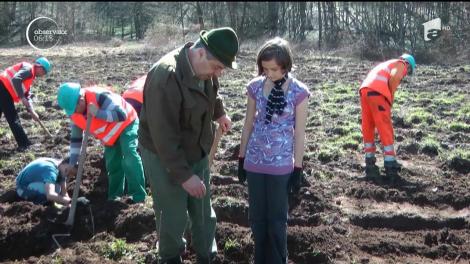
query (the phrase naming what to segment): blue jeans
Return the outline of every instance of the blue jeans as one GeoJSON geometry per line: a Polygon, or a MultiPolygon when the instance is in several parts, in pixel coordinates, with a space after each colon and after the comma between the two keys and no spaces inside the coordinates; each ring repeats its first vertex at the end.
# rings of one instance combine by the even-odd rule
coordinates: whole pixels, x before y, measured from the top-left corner
{"type": "Polygon", "coordinates": [[[255,264],[262,264],[269,263],[275,264],[280,263],[285,264],[287,261],[287,230],[288,208],[288,197],[287,186],[289,178],[291,174],[283,175],[272,175],[248,172],[247,170],[247,175],[249,199],[249,219],[254,238],[255,250],[255,264]]]}

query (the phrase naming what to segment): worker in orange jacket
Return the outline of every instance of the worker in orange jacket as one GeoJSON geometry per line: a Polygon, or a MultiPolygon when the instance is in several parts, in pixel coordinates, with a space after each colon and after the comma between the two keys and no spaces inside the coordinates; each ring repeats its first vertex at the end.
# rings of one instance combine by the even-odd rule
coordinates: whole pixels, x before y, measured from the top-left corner
{"type": "Polygon", "coordinates": [[[122,96],[127,102],[131,104],[137,113],[137,115],[140,115],[141,108],[143,103],[143,89],[146,79],[147,75],[145,74],[132,82],[128,88],[123,92],[122,96]]]}
{"type": "Polygon", "coordinates": [[[7,68],[0,75],[0,118],[3,112],[11,129],[18,146],[18,150],[22,151],[29,147],[31,143],[26,134],[21,124],[17,111],[15,107],[15,103],[22,102],[35,121],[39,121],[39,117],[34,109],[31,97],[31,88],[36,77],[41,77],[51,72],[52,64],[44,57],[40,57],[33,62],[35,63],[21,62],[7,68]]]}
{"type": "Polygon", "coordinates": [[[404,54],[397,59],[392,59],[381,63],[372,69],[362,83],[359,90],[361,103],[362,123],[362,130],[364,146],[366,166],[366,176],[370,178],[376,178],[380,175],[379,169],[375,164],[376,160],[375,155],[375,129],[377,128],[381,143],[383,147],[385,172],[388,179],[393,179],[398,177],[398,173],[401,169],[401,164],[397,163],[394,147],[394,135],[391,116],[391,109],[393,104],[395,91],[403,78],[407,75],[411,75],[415,70],[416,66],[415,59],[410,54],[404,54]]]}
{"type": "Polygon", "coordinates": [[[82,138],[83,132],[86,128],[87,119],[92,117],[89,133],[101,141],[104,145],[104,154],[108,179],[108,200],[121,200],[125,189],[124,182],[127,181],[128,193],[131,197],[132,203],[144,203],[146,195],[144,174],[141,159],[137,152],[137,133],[139,124],[139,120],[136,112],[133,107],[117,94],[111,92],[107,89],[95,86],[82,88],[79,83],[70,83],[61,84],[58,91],[58,105],[63,108],[72,121],[70,143],[70,164],[75,165],[79,158],[79,154],[82,147],[82,138]]]}

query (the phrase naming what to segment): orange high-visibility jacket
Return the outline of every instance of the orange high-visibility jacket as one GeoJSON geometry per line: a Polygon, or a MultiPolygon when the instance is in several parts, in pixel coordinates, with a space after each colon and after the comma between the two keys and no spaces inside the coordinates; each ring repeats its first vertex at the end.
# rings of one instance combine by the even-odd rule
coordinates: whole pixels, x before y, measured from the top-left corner
{"type": "MultiPolygon", "coordinates": [[[[90,129],[90,133],[102,141],[105,146],[113,146],[115,142],[119,137],[122,131],[137,118],[137,114],[133,107],[129,104],[121,97],[122,101],[121,100],[122,105],[126,112],[127,116],[126,120],[119,122],[108,122],[104,120],[93,117],[90,129]]],[[[97,92],[103,92],[104,88],[94,87],[87,87],[89,88],[84,88],[85,92],[85,99],[87,104],[91,103],[99,107],[97,100],[97,92]]],[[[86,130],[86,119],[84,115],[75,113],[71,115],[71,119],[75,125],[79,126],[82,130],[86,130]]]]}
{"type": "Polygon", "coordinates": [[[377,92],[383,95],[387,100],[391,104],[393,104],[394,95],[395,91],[391,91],[389,87],[389,81],[391,77],[391,70],[399,63],[405,63],[401,60],[397,59],[393,59],[381,63],[372,69],[368,74],[366,78],[362,83],[360,87],[360,91],[363,88],[368,88],[377,92]]]}
{"type": "Polygon", "coordinates": [[[143,75],[136,80],[132,82],[128,89],[123,93],[122,97],[126,99],[127,98],[133,99],[137,101],[142,104],[143,102],[143,90],[147,75],[143,75]]]}
{"type": "Polygon", "coordinates": [[[2,81],[6,89],[7,89],[11,96],[14,102],[18,102],[20,101],[20,97],[13,86],[12,80],[16,73],[24,66],[29,66],[31,67],[31,71],[32,77],[25,80],[23,80],[22,84],[24,92],[26,95],[29,91],[33,81],[36,77],[34,68],[30,63],[26,62],[22,62],[7,68],[0,76],[0,81],[2,81]]]}

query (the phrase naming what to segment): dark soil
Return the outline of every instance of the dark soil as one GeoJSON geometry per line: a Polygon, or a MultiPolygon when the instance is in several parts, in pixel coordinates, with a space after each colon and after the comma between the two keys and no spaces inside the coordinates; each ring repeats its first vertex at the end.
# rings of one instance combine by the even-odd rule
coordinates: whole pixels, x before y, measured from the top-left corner
{"type": "MultiPolygon", "coordinates": [[[[427,123],[408,122],[406,117],[411,106],[425,107],[437,121],[450,122],[457,118],[446,116],[468,105],[470,73],[461,72],[453,79],[454,68],[420,65],[424,72],[433,71],[440,73],[431,76],[417,75],[414,80],[401,85],[398,92],[406,91],[411,95],[394,105],[394,120],[398,155],[404,166],[398,181],[393,183],[367,181],[363,174],[364,165],[359,142],[344,145],[339,152],[332,151],[318,154],[330,140],[350,135],[351,130],[340,124],[354,123],[356,133],[360,123],[360,113],[356,91],[338,90],[344,96],[338,99],[333,98],[335,91],[322,84],[349,83],[357,86],[375,62],[335,57],[322,57],[307,50],[296,52],[295,75],[309,86],[312,92],[304,166],[307,178],[298,196],[289,200],[288,245],[289,263],[470,263],[470,194],[469,189],[470,161],[464,157],[447,158],[448,151],[458,148],[468,151],[469,131],[451,131],[445,126],[440,128],[427,123]],[[439,95],[464,96],[463,103],[435,107],[429,99],[439,95]],[[432,134],[441,143],[442,149],[422,148],[422,139],[432,134]],[[342,106],[329,110],[321,107],[335,102],[342,106]]],[[[78,80],[84,85],[94,83],[114,85],[119,92],[124,85],[143,73],[164,53],[143,46],[112,48],[102,44],[83,47],[66,47],[44,53],[54,64],[54,71],[45,79],[38,79],[34,88],[36,106],[43,107],[39,115],[55,138],[49,139],[20,106],[21,120],[34,145],[24,153],[17,152],[14,140],[4,118],[0,119],[0,261],[24,263],[156,263],[155,244],[158,239],[151,197],[143,204],[131,204],[126,200],[111,202],[106,200],[107,182],[102,156],[103,150],[98,141],[91,139],[79,194],[90,199],[90,206],[80,205],[77,209],[73,230],[63,226],[69,211],[50,205],[43,206],[20,200],[14,190],[14,179],[21,168],[37,157],[62,157],[68,154],[69,138],[69,122],[56,104],[56,91],[60,82],[78,80]],[[112,259],[103,252],[118,238],[124,240],[132,249],[121,259],[112,259]]],[[[221,80],[221,93],[234,123],[232,131],[222,138],[213,168],[212,188],[213,206],[218,218],[216,234],[218,253],[213,263],[247,263],[252,262],[254,247],[248,220],[248,194],[246,185],[239,184],[236,175],[240,136],[243,125],[246,99],[244,88],[255,72],[255,48],[246,47],[237,58],[241,71],[229,71],[221,80]]],[[[22,59],[32,60],[35,54],[27,48],[3,49],[0,53],[0,70],[22,59]]],[[[190,246],[184,256],[186,263],[196,262],[194,253],[190,246]]],[[[378,164],[384,176],[380,149],[378,164]]],[[[74,182],[69,187],[69,195],[73,194],[74,182]]]]}

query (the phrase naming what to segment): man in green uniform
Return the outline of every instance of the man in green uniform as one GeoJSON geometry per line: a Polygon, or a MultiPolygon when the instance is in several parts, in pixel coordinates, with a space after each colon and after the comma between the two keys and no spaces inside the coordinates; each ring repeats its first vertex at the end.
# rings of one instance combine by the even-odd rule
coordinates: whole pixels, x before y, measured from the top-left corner
{"type": "Polygon", "coordinates": [[[195,43],[190,42],[164,56],[149,71],[144,88],[144,100],[140,115],[139,140],[144,169],[151,188],[159,238],[159,257],[162,263],[182,263],[181,254],[185,249],[184,233],[188,215],[191,221],[192,245],[197,255],[198,263],[209,263],[211,257],[216,249],[214,237],[215,233],[216,217],[211,205],[210,194],[208,156],[213,141],[214,131],[212,121],[217,121],[224,131],[228,131],[231,126],[231,120],[225,113],[222,101],[218,94],[219,85],[218,80],[225,68],[236,68],[235,57],[238,52],[238,39],[236,33],[230,28],[225,27],[201,32],[200,37],[195,43]]]}

